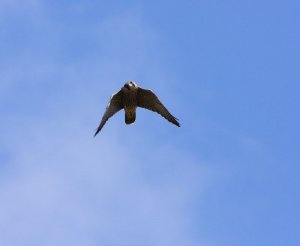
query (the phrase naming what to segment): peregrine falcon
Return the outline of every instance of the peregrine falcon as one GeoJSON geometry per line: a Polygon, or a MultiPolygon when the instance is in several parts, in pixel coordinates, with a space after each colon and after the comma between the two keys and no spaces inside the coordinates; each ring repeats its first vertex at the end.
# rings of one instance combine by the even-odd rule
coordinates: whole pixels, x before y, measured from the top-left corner
{"type": "Polygon", "coordinates": [[[139,107],[147,109],[155,112],[159,114],[172,123],[178,127],[180,127],[178,120],[171,114],[161,102],[158,98],[151,90],[145,89],[138,87],[136,83],[132,81],[128,81],[118,92],[112,95],[108,104],[106,110],[98,127],[96,131],[94,137],[98,134],[105,124],[109,118],[122,109],[124,109],[125,113],[125,123],[130,124],[134,123],[136,118],[136,108],[139,107]]]}

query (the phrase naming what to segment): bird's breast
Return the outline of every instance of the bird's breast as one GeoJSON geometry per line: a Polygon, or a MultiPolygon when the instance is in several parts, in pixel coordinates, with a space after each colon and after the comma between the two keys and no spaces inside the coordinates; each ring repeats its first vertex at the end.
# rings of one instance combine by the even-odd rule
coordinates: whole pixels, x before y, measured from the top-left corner
{"type": "Polygon", "coordinates": [[[132,111],[130,110],[135,110],[135,109],[137,106],[137,100],[136,93],[134,92],[127,92],[129,93],[125,93],[125,95],[123,97],[123,102],[124,108],[129,110],[132,111]]]}

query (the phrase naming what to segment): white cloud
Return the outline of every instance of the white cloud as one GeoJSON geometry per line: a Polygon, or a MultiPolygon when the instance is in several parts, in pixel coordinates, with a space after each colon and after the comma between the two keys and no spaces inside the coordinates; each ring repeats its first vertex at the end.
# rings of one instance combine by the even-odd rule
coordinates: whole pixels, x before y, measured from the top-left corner
{"type": "Polygon", "coordinates": [[[19,18],[22,17],[31,18],[35,18],[40,12],[42,8],[41,7],[41,1],[39,0],[1,0],[0,3],[0,14],[1,12],[0,20],[4,25],[6,19],[15,16],[19,18]]]}
{"type": "MultiPolygon", "coordinates": [[[[199,245],[199,239],[189,231],[194,226],[193,215],[194,211],[188,211],[190,203],[195,202],[195,197],[199,197],[210,183],[216,173],[190,154],[177,149],[168,138],[154,143],[147,143],[147,126],[140,128],[136,126],[128,127],[124,126],[122,113],[111,119],[101,133],[94,139],[92,135],[104,109],[112,89],[118,88],[125,78],[137,78],[156,79],[158,88],[163,78],[169,76],[163,61],[151,54],[159,47],[160,35],[143,23],[142,18],[127,12],[103,21],[96,27],[98,40],[104,37],[99,47],[105,50],[104,55],[89,61],[63,63],[59,60],[45,59],[41,62],[34,56],[29,64],[21,62],[15,70],[6,70],[7,86],[0,88],[3,96],[1,100],[17,100],[18,110],[8,110],[4,112],[6,122],[2,122],[3,133],[0,145],[4,146],[10,157],[5,169],[0,176],[1,181],[0,192],[0,245],[180,245],[199,245]],[[27,84],[29,97],[24,102],[15,97],[15,93],[21,94],[25,80],[27,84]],[[41,104],[37,112],[27,113],[28,108],[36,107],[36,102],[41,104]],[[41,93],[40,101],[31,101],[29,96],[41,93]]],[[[57,49],[64,47],[64,40],[58,37],[57,49]]]]}
{"type": "Polygon", "coordinates": [[[147,155],[149,146],[145,145],[145,149],[141,149],[141,156],[136,150],[134,145],[130,140],[126,140],[127,146],[121,140],[122,133],[117,129],[112,129],[116,134],[106,134],[106,138],[112,136],[108,139],[103,139],[103,134],[93,139],[87,128],[75,125],[67,129],[67,122],[61,129],[43,130],[53,128],[45,122],[38,122],[41,124],[32,125],[26,134],[21,135],[21,140],[13,142],[14,146],[12,150],[14,157],[10,169],[5,176],[0,189],[2,200],[0,207],[0,227],[3,234],[0,238],[0,244],[21,245],[21,241],[32,245],[38,241],[44,245],[62,245],[69,243],[80,246],[84,241],[94,246],[103,241],[111,245],[139,245],[147,242],[151,245],[191,245],[192,241],[188,231],[187,217],[191,214],[185,207],[192,201],[194,196],[199,196],[205,187],[212,174],[209,170],[205,170],[201,164],[191,160],[186,153],[177,153],[175,157],[166,156],[162,152],[175,153],[176,149],[168,148],[163,148],[159,145],[152,148],[148,160],[143,160],[143,155],[147,155]],[[12,244],[13,240],[20,240],[12,244]]]}

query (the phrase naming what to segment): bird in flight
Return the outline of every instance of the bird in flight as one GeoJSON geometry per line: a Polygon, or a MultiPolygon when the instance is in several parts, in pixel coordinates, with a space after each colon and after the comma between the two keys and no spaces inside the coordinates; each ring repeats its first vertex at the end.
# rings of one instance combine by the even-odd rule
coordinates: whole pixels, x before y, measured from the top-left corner
{"type": "Polygon", "coordinates": [[[151,90],[145,89],[138,87],[136,83],[132,81],[128,81],[118,92],[112,95],[106,109],[101,121],[96,131],[94,137],[98,134],[105,124],[109,118],[122,109],[124,109],[125,113],[125,123],[130,124],[134,123],[136,118],[136,108],[139,107],[147,109],[155,112],[159,114],[164,117],[164,118],[178,127],[180,127],[178,120],[170,113],[158,98],[151,90]]]}

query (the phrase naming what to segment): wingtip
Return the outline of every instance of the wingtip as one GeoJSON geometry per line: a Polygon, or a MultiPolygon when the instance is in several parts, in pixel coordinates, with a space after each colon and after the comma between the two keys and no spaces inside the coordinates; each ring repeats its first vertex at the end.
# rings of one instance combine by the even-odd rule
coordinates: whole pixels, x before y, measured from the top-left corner
{"type": "Polygon", "coordinates": [[[96,129],[96,132],[94,134],[94,138],[95,138],[97,134],[98,134],[100,130],[96,129]]]}
{"type": "Polygon", "coordinates": [[[177,127],[181,127],[180,122],[179,124],[179,119],[174,117],[175,119],[174,123],[177,127]]]}

